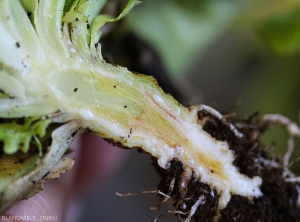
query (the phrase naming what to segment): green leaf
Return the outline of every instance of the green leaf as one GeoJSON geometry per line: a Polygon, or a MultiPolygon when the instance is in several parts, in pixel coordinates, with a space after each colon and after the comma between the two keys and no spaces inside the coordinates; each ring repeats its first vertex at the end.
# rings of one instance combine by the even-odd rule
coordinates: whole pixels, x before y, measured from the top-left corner
{"type": "Polygon", "coordinates": [[[41,138],[46,135],[46,129],[51,121],[50,119],[27,118],[26,119],[14,120],[10,122],[6,123],[0,123],[0,139],[4,144],[3,150],[7,154],[11,154],[17,152],[19,149],[25,153],[28,151],[30,143],[33,137],[37,136],[41,138]]]}
{"type": "Polygon", "coordinates": [[[299,52],[300,48],[300,10],[298,10],[293,13],[278,16],[267,21],[262,23],[257,29],[258,33],[266,44],[274,51],[279,54],[287,54],[292,53],[299,52]]]}
{"type": "Polygon", "coordinates": [[[141,3],[140,1],[130,0],[122,12],[118,17],[114,18],[112,16],[103,14],[96,17],[93,22],[91,28],[91,48],[95,46],[93,45],[98,42],[100,38],[102,33],[100,29],[105,23],[110,22],[114,22],[119,20],[129,13],[132,8],[137,5],[141,3]]]}
{"type": "Polygon", "coordinates": [[[20,2],[30,18],[33,23],[36,24],[36,15],[38,4],[38,0],[20,0],[20,2]]]}
{"type": "Polygon", "coordinates": [[[142,38],[149,42],[154,49],[158,52],[161,57],[164,64],[173,77],[182,77],[191,66],[195,59],[202,55],[211,42],[212,42],[223,33],[226,28],[231,24],[233,20],[239,12],[240,5],[228,0],[220,1],[211,0],[207,1],[174,1],[168,0],[164,1],[154,0],[143,2],[142,6],[132,11],[126,19],[127,25],[137,33],[142,38]]]}

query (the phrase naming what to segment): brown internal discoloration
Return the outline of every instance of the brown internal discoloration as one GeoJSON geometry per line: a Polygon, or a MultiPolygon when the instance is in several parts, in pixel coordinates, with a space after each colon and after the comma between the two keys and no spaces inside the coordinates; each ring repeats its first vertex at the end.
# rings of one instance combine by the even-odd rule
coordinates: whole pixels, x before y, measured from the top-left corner
{"type": "MultiPolygon", "coordinates": [[[[217,159],[207,154],[203,153],[202,147],[195,147],[199,144],[193,144],[191,141],[184,138],[185,134],[178,131],[178,128],[171,127],[171,123],[168,122],[161,114],[157,113],[157,114],[151,116],[155,116],[155,120],[151,120],[139,118],[136,121],[137,125],[143,124],[145,130],[150,133],[156,134],[156,137],[159,138],[167,144],[171,148],[182,147],[185,153],[184,156],[189,156],[189,158],[193,158],[197,163],[197,165],[201,166],[206,169],[208,173],[212,172],[220,178],[224,180],[228,180],[228,177],[225,172],[222,163],[217,159]],[[157,127],[152,124],[162,123],[163,122],[165,127],[157,127]]],[[[164,113],[166,112],[161,112],[164,113]]]]}
{"type": "Polygon", "coordinates": [[[225,172],[221,162],[216,159],[214,159],[208,155],[206,154],[204,154],[197,149],[190,149],[189,151],[192,156],[197,160],[197,164],[206,168],[204,169],[207,169],[207,173],[211,173],[213,170],[213,173],[217,175],[220,179],[225,180],[225,181],[228,180],[228,177],[225,172]]]}
{"type": "Polygon", "coordinates": [[[168,144],[170,148],[182,147],[186,153],[196,161],[198,165],[204,167],[208,173],[212,172],[216,175],[223,180],[228,180],[228,176],[226,174],[224,170],[221,162],[211,156],[203,153],[201,147],[195,147],[199,144],[194,144],[189,140],[185,139],[185,134],[178,131],[178,128],[171,127],[171,123],[168,122],[168,118],[165,118],[161,115],[164,113],[169,117],[176,122],[179,122],[179,120],[165,108],[156,102],[154,98],[148,95],[161,112],[157,112],[157,113],[150,116],[155,116],[156,120],[147,121],[146,119],[138,119],[138,122],[143,124],[144,127],[149,128],[148,132],[152,132],[151,128],[155,130],[157,135],[163,135],[162,137],[158,136],[168,144]],[[151,125],[158,123],[164,122],[164,127],[159,128],[151,125]],[[160,130],[159,132],[156,130],[160,130]]]}
{"type": "Polygon", "coordinates": [[[249,124],[247,128],[239,129],[244,134],[243,138],[237,138],[232,131],[228,130],[228,126],[224,125],[221,121],[215,118],[208,113],[204,111],[198,113],[199,120],[204,123],[203,129],[210,134],[210,135],[218,140],[227,141],[229,145],[229,149],[233,150],[235,154],[235,159],[233,165],[237,166],[240,172],[251,177],[259,175],[259,171],[260,167],[257,159],[261,156],[266,156],[266,151],[263,149],[258,137],[258,130],[259,130],[255,124],[245,119],[245,123],[249,124]]]}
{"type": "Polygon", "coordinates": [[[177,122],[178,122],[178,120],[175,115],[174,115],[170,112],[164,107],[159,103],[149,94],[147,94],[147,95],[154,104],[156,104],[157,108],[158,106],[159,108],[160,109],[174,120],[177,122]]]}

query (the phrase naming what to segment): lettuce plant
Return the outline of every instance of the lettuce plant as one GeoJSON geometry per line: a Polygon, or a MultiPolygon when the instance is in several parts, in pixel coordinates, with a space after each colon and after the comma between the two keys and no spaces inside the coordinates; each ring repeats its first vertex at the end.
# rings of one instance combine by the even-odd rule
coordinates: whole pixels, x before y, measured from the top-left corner
{"type": "Polygon", "coordinates": [[[210,196],[216,197],[213,217],[218,219],[220,210],[225,209],[232,196],[239,196],[251,200],[264,196],[261,190],[262,178],[258,173],[247,174],[239,169],[235,163],[237,155],[228,139],[219,137],[205,128],[211,119],[220,124],[233,141],[243,141],[247,136],[215,110],[207,106],[197,105],[186,107],[177,102],[171,95],[165,94],[153,77],[133,73],[122,67],[110,64],[103,60],[99,40],[101,36],[101,28],[105,23],[117,21],[127,14],[139,2],[130,0],[122,13],[116,18],[106,15],[98,15],[98,11],[103,7],[104,1],[80,0],[69,1],[61,0],[53,1],[39,0],[0,0],[0,139],[3,150],[0,160],[1,167],[0,178],[0,205],[2,213],[18,200],[33,195],[38,189],[48,173],[61,159],[76,134],[87,131],[102,137],[121,147],[130,148],[139,148],[153,156],[159,169],[168,171],[172,168],[174,161],[181,164],[182,172],[168,181],[169,192],[157,192],[169,200],[174,189],[179,189],[177,195],[181,196],[181,211],[176,211],[189,222],[200,205],[204,205],[206,196],[198,192],[195,200],[189,202],[189,209],[185,207],[185,196],[191,180],[209,187],[210,196]]]}

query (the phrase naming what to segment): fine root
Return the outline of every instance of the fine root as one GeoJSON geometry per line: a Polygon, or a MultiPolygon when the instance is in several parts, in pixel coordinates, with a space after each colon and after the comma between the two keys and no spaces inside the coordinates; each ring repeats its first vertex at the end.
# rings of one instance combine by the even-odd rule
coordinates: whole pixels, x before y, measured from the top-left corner
{"type": "Polygon", "coordinates": [[[205,198],[204,195],[201,195],[197,201],[192,207],[187,218],[186,218],[184,222],[190,222],[190,221],[192,217],[195,213],[198,207],[202,202],[205,198]]]}
{"type": "Polygon", "coordinates": [[[203,110],[210,114],[221,121],[224,125],[228,126],[231,131],[233,132],[236,137],[241,138],[243,137],[243,134],[237,130],[237,128],[224,117],[221,113],[214,109],[208,106],[204,105],[199,105],[199,111],[201,111],[203,110]]]}
{"type": "Polygon", "coordinates": [[[121,194],[117,192],[116,191],[116,195],[123,197],[126,196],[138,196],[144,194],[150,194],[157,193],[169,199],[170,197],[171,199],[171,197],[165,194],[159,190],[154,190],[150,191],[143,191],[136,193],[131,193],[121,194]]]}
{"type": "Polygon", "coordinates": [[[294,138],[295,136],[300,137],[300,129],[297,124],[292,121],[288,118],[279,114],[267,114],[262,117],[260,122],[260,126],[264,129],[265,125],[270,123],[273,124],[277,124],[281,125],[285,127],[288,133],[287,146],[287,150],[283,157],[283,168],[284,166],[283,175],[283,179],[284,177],[286,182],[300,182],[300,177],[296,177],[290,170],[291,165],[300,159],[300,157],[290,163],[290,160],[293,153],[295,144],[294,143],[294,138]]]}

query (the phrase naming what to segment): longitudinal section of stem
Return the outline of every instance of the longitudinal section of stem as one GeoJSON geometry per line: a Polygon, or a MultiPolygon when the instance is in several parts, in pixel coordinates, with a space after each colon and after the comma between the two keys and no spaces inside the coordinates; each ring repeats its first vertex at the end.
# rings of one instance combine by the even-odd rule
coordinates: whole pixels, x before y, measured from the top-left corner
{"type": "Polygon", "coordinates": [[[71,68],[59,70],[52,75],[50,80],[53,93],[59,102],[61,110],[69,115],[71,119],[84,119],[88,124],[89,129],[99,135],[119,145],[129,148],[139,148],[158,158],[159,165],[164,168],[168,168],[169,163],[173,158],[181,161],[185,167],[193,170],[195,176],[201,181],[208,184],[213,188],[218,190],[221,196],[220,207],[225,207],[230,198],[231,194],[253,197],[262,195],[259,188],[261,181],[259,177],[250,178],[238,172],[237,168],[233,165],[234,153],[230,150],[226,141],[218,141],[202,129],[202,125],[198,121],[199,106],[184,107],[171,96],[164,93],[152,77],[131,73],[127,69],[102,62],[101,64],[91,63],[82,67],[87,69],[75,69],[71,68]]]}

